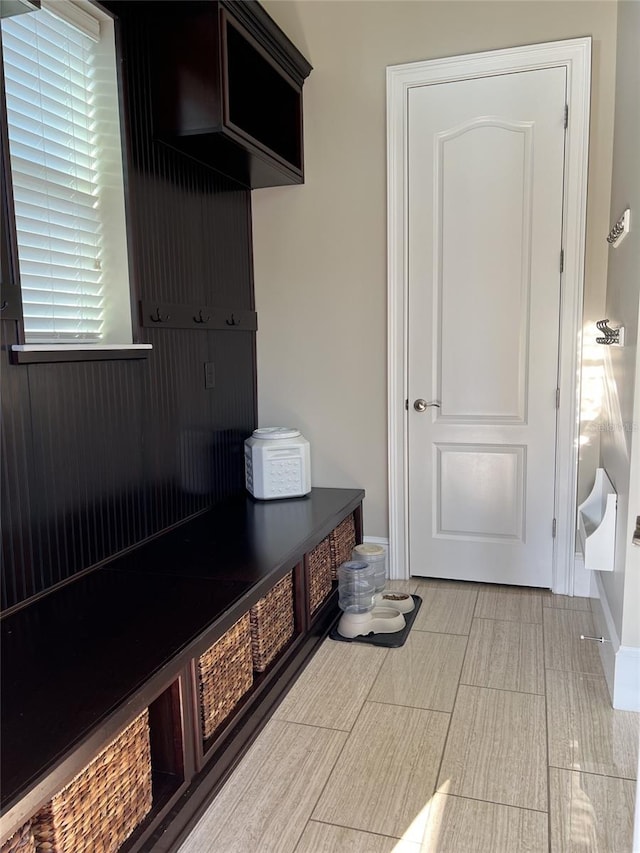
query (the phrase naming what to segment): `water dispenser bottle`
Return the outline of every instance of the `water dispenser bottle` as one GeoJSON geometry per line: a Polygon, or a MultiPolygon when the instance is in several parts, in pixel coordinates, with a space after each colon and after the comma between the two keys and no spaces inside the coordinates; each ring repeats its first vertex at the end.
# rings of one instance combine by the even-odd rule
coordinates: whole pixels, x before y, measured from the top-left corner
{"type": "Polygon", "coordinates": [[[339,593],[339,607],[346,613],[365,613],[373,609],[374,605],[375,585],[375,568],[364,561],[349,561],[342,564],[338,569],[339,593]]]}
{"type": "Polygon", "coordinates": [[[344,611],[337,626],[338,634],[347,639],[379,633],[394,633],[405,628],[405,616],[394,608],[387,606],[376,606],[376,568],[361,560],[344,562],[338,569],[339,591],[339,607],[344,611]]]}

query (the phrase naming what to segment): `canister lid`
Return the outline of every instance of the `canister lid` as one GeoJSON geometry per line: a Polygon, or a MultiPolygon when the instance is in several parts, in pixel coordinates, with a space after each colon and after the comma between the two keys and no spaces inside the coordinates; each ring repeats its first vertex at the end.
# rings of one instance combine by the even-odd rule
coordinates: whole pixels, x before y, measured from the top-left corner
{"type": "Polygon", "coordinates": [[[253,437],[257,439],[268,440],[288,439],[295,438],[300,436],[300,431],[294,428],[278,426],[280,427],[266,427],[255,429],[253,432],[253,437]]]}
{"type": "Polygon", "coordinates": [[[385,552],[384,548],[378,545],[365,543],[358,545],[352,550],[360,556],[365,557],[379,557],[384,556],[385,552]]]}
{"type": "Polygon", "coordinates": [[[352,572],[357,573],[373,574],[373,569],[364,561],[348,561],[341,564],[338,570],[339,573],[345,572],[346,573],[352,572]]]}

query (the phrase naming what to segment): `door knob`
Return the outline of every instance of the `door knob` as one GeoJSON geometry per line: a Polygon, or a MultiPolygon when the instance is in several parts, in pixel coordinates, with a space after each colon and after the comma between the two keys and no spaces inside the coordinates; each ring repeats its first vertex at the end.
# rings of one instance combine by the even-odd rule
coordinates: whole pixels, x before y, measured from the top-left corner
{"type": "Polygon", "coordinates": [[[418,412],[424,412],[429,407],[440,407],[440,403],[438,401],[434,401],[428,402],[420,398],[415,400],[413,405],[415,410],[418,412]]]}

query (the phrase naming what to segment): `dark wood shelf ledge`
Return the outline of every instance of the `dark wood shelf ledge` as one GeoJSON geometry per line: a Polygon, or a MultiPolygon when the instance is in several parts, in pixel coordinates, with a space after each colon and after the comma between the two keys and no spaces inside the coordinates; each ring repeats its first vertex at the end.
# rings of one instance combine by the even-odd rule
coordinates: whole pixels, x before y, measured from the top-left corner
{"type": "MultiPolygon", "coordinates": [[[[361,490],[317,488],[305,498],[263,502],[244,496],[222,504],[4,618],[1,623],[2,681],[0,713],[3,749],[1,784],[2,836],[36,811],[46,799],[88,763],[128,721],[180,680],[185,690],[193,689],[187,676],[193,660],[225,632],[286,573],[301,565],[302,557],[330,533],[345,516],[359,509],[365,493],[361,490]]],[[[337,615],[335,591],[301,633],[294,637],[266,674],[260,675],[229,726],[204,745],[204,768],[196,754],[184,771],[184,780],[168,777],[158,783],[164,812],[174,816],[173,831],[157,830],[162,816],[157,814],[124,847],[142,850],[143,835],[155,838],[153,849],[166,849],[166,838],[177,835],[185,821],[174,822],[177,805],[198,789],[191,811],[201,806],[205,795],[219,785],[327,631],[337,615]],[[209,784],[201,785],[213,764],[219,765],[209,784]]]]}

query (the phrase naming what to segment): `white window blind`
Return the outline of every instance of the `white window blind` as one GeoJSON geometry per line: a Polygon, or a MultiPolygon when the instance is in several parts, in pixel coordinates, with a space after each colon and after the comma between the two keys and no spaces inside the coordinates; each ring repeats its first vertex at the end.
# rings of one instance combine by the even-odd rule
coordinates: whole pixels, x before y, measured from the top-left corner
{"type": "Polygon", "coordinates": [[[103,336],[105,303],[103,273],[103,225],[101,221],[100,179],[100,148],[95,119],[95,54],[97,29],[83,31],[45,9],[2,21],[2,33],[9,139],[26,341],[30,343],[51,342],[101,343],[103,336]]]}

